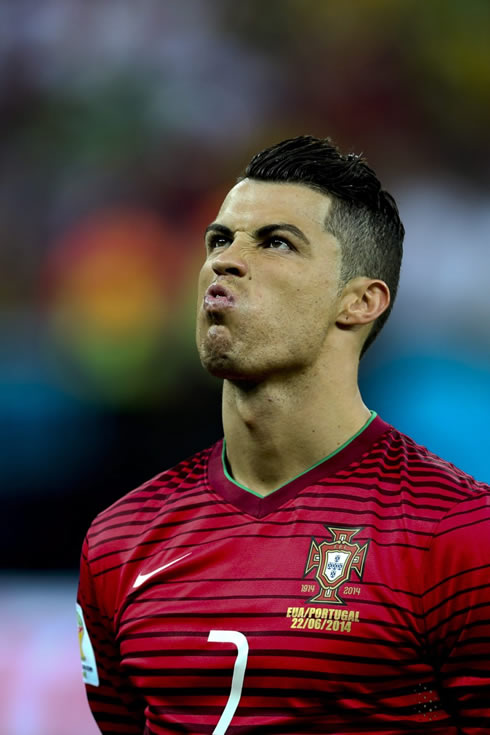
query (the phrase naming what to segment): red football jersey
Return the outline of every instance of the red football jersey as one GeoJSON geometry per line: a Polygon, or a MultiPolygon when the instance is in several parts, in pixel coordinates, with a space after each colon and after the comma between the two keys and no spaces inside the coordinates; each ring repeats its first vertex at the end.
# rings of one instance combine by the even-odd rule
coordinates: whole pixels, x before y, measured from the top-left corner
{"type": "Polygon", "coordinates": [[[95,519],[84,542],[78,600],[80,649],[90,707],[104,735],[283,733],[386,734],[424,733],[477,735],[490,732],[490,488],[438,458],[378,418],[341,449],[263,499],[233,482],[223,462],[223,441],[199,453],[126,495],[95,519]]]}

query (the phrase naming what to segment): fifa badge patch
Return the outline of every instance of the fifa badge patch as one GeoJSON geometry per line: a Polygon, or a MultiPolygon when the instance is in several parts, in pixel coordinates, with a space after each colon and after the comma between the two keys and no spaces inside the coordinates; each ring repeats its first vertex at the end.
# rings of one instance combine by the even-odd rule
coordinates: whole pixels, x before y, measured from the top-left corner
{"type": "Polygon", "coordinates": [[[352,571],[356,573],[357,579],[361,581],[369,545],[369,541],[361,546],[351,540],[362,528],[344,528],[325,526],[332,536],[332,540],[319,542],[312,538],[304,573],[305,578],[313,570],[315,570],[315,577],[320,587],[320,592],[308,602],[330,603],[346,605],[345,601],[339,596],[339,588],[342,584],[351,580],[352,571]]]}
{"type": "Polygon", "coordinates": [[[78,627],[78,636],[82,668],[83,680],[85,684],[89,684],[93,686],[99,686],[99,680],[94,650],[87,630],[81,606],[77,602],[76,606],[78,627]]]}

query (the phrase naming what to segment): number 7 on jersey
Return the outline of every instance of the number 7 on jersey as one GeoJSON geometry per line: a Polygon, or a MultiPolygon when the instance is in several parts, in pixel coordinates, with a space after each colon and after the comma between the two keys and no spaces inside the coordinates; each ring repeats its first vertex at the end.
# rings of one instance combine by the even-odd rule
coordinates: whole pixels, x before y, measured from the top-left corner
{"type": "Polygon", "coordinates": [[[227,703],[215,728],[212,735],[225,735],[228,728],[238,706],[241,696],[249,648],[247,639],[242,633],[235,631],[229,631],[211,630],[208,637],[208,642],[231,643],[237,647],[237,656],[234,665],[231,688],[227,703]]]}

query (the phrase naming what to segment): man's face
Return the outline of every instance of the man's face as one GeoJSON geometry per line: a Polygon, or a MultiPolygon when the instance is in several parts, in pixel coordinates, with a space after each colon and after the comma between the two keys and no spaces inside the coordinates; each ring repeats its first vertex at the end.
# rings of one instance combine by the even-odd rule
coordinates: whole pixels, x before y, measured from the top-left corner
{"type": "Polygon", "coordinates": [[[230,190],[215,220],[206,230],[206,258],[200,273],[198,291],[197,344],[202,363],[214,375],[235,380],[259,380],[271,375],[303,370],[321,360],[328,350],[328,336],[334,328],[339,305],[340,249],[336,238],[327,232],[324,223],[331,203],[328,197],[300,184],[261,182],[246,178],[230,190]]]}

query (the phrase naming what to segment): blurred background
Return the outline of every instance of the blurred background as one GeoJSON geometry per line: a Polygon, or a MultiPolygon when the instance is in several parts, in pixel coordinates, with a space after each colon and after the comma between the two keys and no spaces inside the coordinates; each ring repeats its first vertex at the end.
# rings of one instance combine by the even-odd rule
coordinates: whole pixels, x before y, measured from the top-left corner
{"type": "Polygon", "coordinates": [[[193,348],[194,282],[203,257],[202,232],[252,153],[283,138],[305,133],[333,137],[345,151],[362,152],[397,200],[407,232],[402,279],[397,303],[387,327],[363,360],[360,383],[367,404],[400,429],[482,481],[490,482],[490,135],[490,4],[485,0],[344,0],[340,2],[313,0],[187,0],[177,3],[161,0],[1,0],[0,5],[0,521],[0,735],[94,735],[97,731],[85,702],[78,651],[74,605],[80,547],[89,523],[99,511],[144,481],[220,437],[220,384],[203,373],[193,348]]]}

